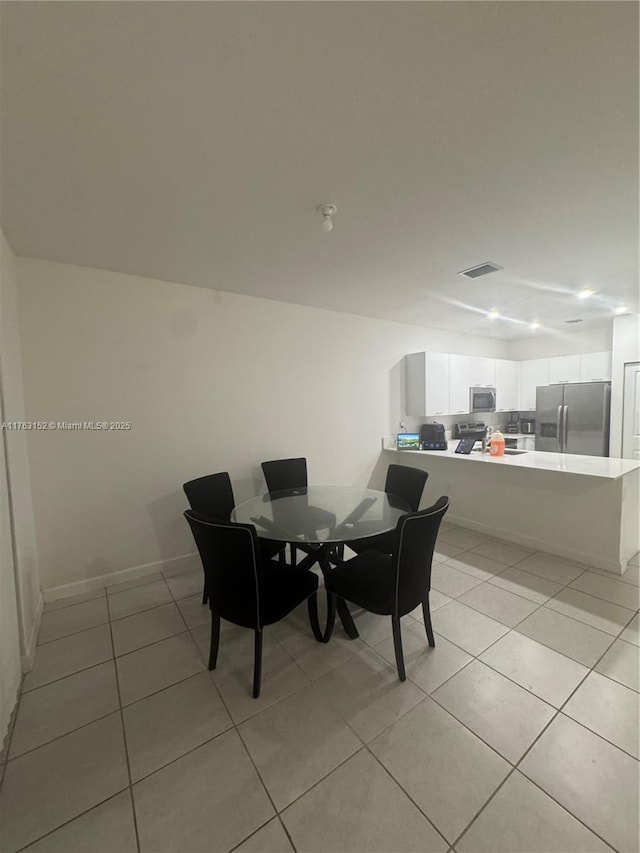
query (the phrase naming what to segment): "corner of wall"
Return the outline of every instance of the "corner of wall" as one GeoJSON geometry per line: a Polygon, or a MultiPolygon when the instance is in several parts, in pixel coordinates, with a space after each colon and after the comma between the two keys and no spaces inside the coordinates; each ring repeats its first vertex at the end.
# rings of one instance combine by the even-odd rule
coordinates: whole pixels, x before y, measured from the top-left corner
{"type": "MultiPolygon", "coordinates": [[[[3,431],[10,524],[19,619],[21,654],[24,659],[32,655],[31,645],[38,629],[42,606],[34,521],[29,452],[26,431],[3,431]]],[[[2,368],[0,378],[4,421],[26,421],[23,378],[21,332],[19,313],[19,285],[16,259],[9,243],[0,231],[0,363],[2,368]]]]}

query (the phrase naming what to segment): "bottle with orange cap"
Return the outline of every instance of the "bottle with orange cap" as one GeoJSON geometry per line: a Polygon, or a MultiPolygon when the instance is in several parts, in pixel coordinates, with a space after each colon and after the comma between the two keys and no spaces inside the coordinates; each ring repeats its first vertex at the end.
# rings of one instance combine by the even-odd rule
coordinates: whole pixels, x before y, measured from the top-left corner
{"type": "Polygon", "coordinates": [[[505,448],[505,435],[499,430],[492,433],[490,440],[490,456],[504,456],[505,448]]]}

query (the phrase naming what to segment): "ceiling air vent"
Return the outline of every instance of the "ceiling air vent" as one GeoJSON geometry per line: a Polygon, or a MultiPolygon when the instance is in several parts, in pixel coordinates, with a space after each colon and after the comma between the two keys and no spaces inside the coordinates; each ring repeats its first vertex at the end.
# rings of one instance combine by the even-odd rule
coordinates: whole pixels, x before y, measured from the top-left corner
{"type": "Polygon", "coordinates": [[[574,324],[583,322],[583,320],[581,319],[572,319],[568,320],[563,321],[567,324],[574,324]]]}
{"type": "Polygon", "coordinates": [[[471,279],[474,279],[502,269],[502,267],[492,262],[486,262],[476,266],[459,272],[458,274],[471,279]]]}

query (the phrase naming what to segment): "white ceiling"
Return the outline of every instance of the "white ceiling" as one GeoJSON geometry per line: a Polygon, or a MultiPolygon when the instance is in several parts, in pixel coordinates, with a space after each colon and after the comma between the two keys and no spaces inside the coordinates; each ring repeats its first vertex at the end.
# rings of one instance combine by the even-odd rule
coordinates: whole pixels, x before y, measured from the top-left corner
{"type": "Polygon", "coordinates": [[[2,2],[2,225],[16,253],[360,314],[510,339],[527,333],[529,320],[562,327],[565,319],[607,317],[617,303],[638,311],[638,4],[630,2],[122,3],[2,2]],[[505,269],[473,282],[459,277],[457,271],[491,260],[505,269]],[[325,234],[315,207],[326,200],[338,205],[333,233],[325,234]],[[574,292],[588,285],[598,292],[588,303],[576,301],[574,292]],[[490,321],[483,312],[495,307],[512,319],[490,321]]]}

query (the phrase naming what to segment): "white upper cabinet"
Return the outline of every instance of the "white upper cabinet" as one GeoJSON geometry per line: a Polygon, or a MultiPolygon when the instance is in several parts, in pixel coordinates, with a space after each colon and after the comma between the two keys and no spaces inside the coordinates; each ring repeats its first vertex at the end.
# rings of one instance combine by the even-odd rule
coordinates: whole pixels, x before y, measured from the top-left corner
{"type": "Polygon", "coordinates": [[[436,416],[450,413],[450,379],[449,354],[439,353],[419,352],[405,356],[406,400],[406,414],[414,416],[436,416]]]}
{"type": "Polygon", "coordinates": [[[580,365],[581,359],[581,355],[569,355],[549,358],[549,384],[555,384],[580,382],[581,369],[580,365]]]}
{"type": "Polygon", "coordinates": [[[470,370],[469,377],[471,386],[495,386],[496,382],[496,359],[484,357],[470,357],[470,370]]]}
{"type": "Polygon", "coordinates": [[[549,358],[527,360],[520,363],[520,400],[519,409],[523,411],[532,411],[536,409],[536,387],[549,384],[549,358]]]}
{"type": "Polygon", "coordinates": [[[612,372],[612,353],[609,351],[603,352],[583,353],[580,357],[580,381],[584,382],[599,381],[607,381],[611,380],[612,372]]]}
{"type": "Polygon", "coordinates": [[[446,415],[467,415],[470,411],[470,386],[496,386],[496,408],[497,412],[518,411],[534,411],[536,407],[536,390],[538,386],[574,382],[607,381],[611,379],[611,352],[602,352],[518,361],[442,353],[420,352],[405,356],[406,392],[406,414],[419,417],[430,417],[446,415]]]}
{"type": "Polygon", "coordinates": [[[450,354],[449,359],[450,381],[450,413],[455,414],[468,414],[470,411],[470,395],[469,390],[471,383],[470,379],[471,363],[471,358],[467,356],[454,354],[450,354]]]}
{"type": "Polygon", "coordinates": [[[496,359],[495,361],[496,411],[500,412],[509,411],[518,411],[520,404],[520,366],[519,362],[510,360],[496,359]]]}

